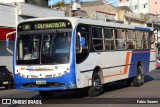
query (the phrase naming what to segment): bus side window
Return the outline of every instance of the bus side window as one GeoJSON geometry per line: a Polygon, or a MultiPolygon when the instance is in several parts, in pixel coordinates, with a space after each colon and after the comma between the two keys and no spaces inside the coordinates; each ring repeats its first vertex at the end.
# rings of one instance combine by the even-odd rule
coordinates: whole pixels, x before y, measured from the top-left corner
{"type": "Polygon", "coordinates": [[[76,42],[76,63],[80,63],[86,59],[89,54],[90,41],[89,32],[89,26],[85,25],[78,25],[77,29],[76,42]],[[83,37],[85,41],[83,42],[85,43],[84,47],[81,47],[80,44],[80,37],[81,36],[81,37],[83,37]],[[79,35],[77,34],[80,33],[80,35],[80,36],[79,35]]]}
{"type": "Polygon", "coordinates": [[[136,49],[142,49],[142,31],[136,31],[136,49]]]}
{"type": "Polygon", "coordinates": [[[99,51],[104,50],[103,41],[102,28],[94,27],[92,27],[92,36],[93,46],[95,50],[95,51],[99,51]]]}
{"type": "Polygon", "coordinates": [[[154,49],[155,45],[154,46],[155,40],[155,36],[153,32],[149,32],[148,39],[148,48],[150,49],[154,49]]]}
{"type": "Polygon", "coordinates": [[[104,32],[105,42],[105,49],[108,50],[114,50],[114,42],[113,29],[105,28],[104,27],[103,34],[104,32]]]}
{"type": "Polygon", "coordinates": [[[121,29],[117,29],[116,31],[115,29],[116,40],[117,50],[121,50],[125,49],[125,47],[126,43],[125,45],[126,39],[125,34],[125,30],[121,29]]]}
{"type": "Polygon", "coordinates": [[[143,49],[148,49],[148,44],[147,46],[148,42],[147,40],[148,38],[148,32],[143,32],[142,37],[142,45],[143,49]]]}
{"type": "Polygon", "coordinates": [[[132,30],[127,30],[126,33],[126,37],[127,41],[126,45],[126,49],[135,49],[135,32],[132,30]]]}

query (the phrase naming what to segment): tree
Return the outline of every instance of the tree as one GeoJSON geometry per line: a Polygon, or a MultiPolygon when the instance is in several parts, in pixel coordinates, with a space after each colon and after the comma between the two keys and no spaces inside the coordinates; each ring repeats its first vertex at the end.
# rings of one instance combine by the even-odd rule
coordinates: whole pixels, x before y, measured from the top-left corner
{"type": "Polygon", "coordinates": [[[66,2],[65,4],[64,0],[62,0],[57,2],[51,7],[56,8],[64,8],[66,6],[66,2]]]}

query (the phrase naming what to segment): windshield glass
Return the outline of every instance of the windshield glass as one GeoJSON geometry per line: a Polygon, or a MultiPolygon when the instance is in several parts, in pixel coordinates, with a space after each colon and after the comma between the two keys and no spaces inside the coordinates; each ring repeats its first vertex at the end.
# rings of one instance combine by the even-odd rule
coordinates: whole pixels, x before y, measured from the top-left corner
{"type": "Polygon", "coordinates": [[[69,61],[70,46],[71,40],[71,32],[55,32],[53,33],[47,33],[41,34],[43,33],[31,34],[22,34],[18,36],[17,47],[17,64],[61,64],[68,63],[69,61]]]}

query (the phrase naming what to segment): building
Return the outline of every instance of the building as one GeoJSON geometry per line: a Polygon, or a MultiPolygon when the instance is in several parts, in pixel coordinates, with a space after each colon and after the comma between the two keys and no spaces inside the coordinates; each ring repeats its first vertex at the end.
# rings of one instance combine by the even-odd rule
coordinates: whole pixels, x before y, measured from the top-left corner
{"type": "Polygon", "coordinates": [[[44,7],[48,7],[48,0],[0,0],[0,3],[6,3],[4,4],[9,3],[26,3],[39,6],[44,7]]]}
{"type": "Polygon", "coordinates": [[[147,13],[156,14],[160,14],[160,8],[159,10],[160,0],[117,0],[118,2],[118,6],[128,6],[133,12],[138,13],[142,13],[146,14],[147,13]]]}
{"type": "Polygon", "coordinates": [[[119,8],[118,6],[117,17],[117,21],[121,23],[132,25],[137,26],[147,26],[145,24],[147,19],[146,18],[145,14],[139,13],[135,13],[127,6],[120,6],[119,8]]]}
{"type": "Polygon", "coordinates": [[[104,0],[99,0],[95,1],[90,1],[84,2],[80,2],[80,6],[81,6],[80,10],[75,11],[75,12],[74,16],[78,16],[84,18],[92,19],[97,20],[110,21],[114,21],[118,20],[115,18],[117,18],[116,16],[117,8],[113,6],[109,3],[104,0]]]}

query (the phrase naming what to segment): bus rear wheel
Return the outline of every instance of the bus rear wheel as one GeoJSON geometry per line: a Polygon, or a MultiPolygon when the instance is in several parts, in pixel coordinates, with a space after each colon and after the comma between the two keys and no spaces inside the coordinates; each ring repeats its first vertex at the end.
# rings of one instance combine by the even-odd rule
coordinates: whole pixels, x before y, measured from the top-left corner
{"type": "Polygon", "coordinates": [[[103,88],[100,76],[98,73],[99,72],[94,72],[93,74],[92,81],[92,85],[89,89],[88,91],[88,95],[91,97],[95,97],[101,94],[103,90],[103,88]]]}
{"type": "Polygon", "coordinates": [[[53,92],[51,91],[39,91],[40,96],[44,99],[48,99],[52,98],[53,92]]]}
{"type": "Polygon", "coordinates": [[[142,70],[142,66],[138,66],[137,69],[137,76],[133,78],[133,82],[132,80],[131,86],[138,87],[142,85],[144,81],[144,76],[142,70]]]}

